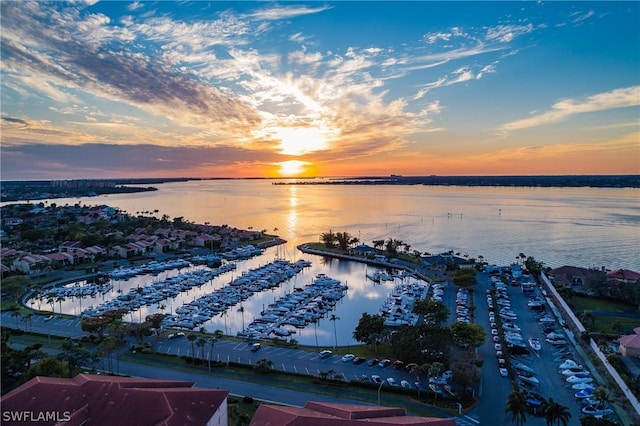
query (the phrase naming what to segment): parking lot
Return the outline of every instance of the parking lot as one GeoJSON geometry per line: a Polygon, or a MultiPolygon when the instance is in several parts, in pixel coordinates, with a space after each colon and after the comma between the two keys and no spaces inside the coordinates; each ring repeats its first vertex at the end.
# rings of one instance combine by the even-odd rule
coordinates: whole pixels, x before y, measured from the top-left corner
{"type": "MultiPolygon", "coordinates": [[[[561,326],[562,322],[553,316],[540,289],[536,288],[532,291],[526,293],[517,285],[506,285],[503,294],[507,297],[499,297],[500,291],[496,293],[496,286],[491,284],[491,277],[486,274],[479,274],[479,283],[475,288],[476,306],[476,322],[486,328],[489,340],[478,350],[484,358],[483,374],[479,412],[482,423],[503,424],[506,420],[504,410],[508,394],[513,390],[512,379],[528,396],[527,400],[532,410],[542,399],[552,399],[569,408],[571,415],[569,425],[580,425],[579,419],[583,416],[584,401],[573,396],[580,390],[571,388],[576,383],[567,383],[568,376],[561,373],[560,365],[569,358],[580,365],[586,365],[578,356],[567,337],[568,331],[561,326]],[[520,342],[527,348],[528,354],[510,355],[505,337],[509,335],[509,340],[518,342],[518,334],[523,338],[520,342]],[[509,377],[501,376],[499,360],[505,358],[509,377]],[[536,296],[540,297],[544,303],[542,307],[529,306],[529,301],[536,296]],[[530,338],[536,339],[542,344],[539,351],[532,350],[529,342],[530,338]],[[506,323],[516,328],[506,330],[501,326],[506,323]],[[501,310],[512,311],[505,316],[500,315],[501,310]],[[498,343],[503,354],[496,355],[498,343]],[[497,304],[498,299],[509,301],[497,304]],[[493,414],[487,408],[493,405],[493,414]],[[492,334],[491,329],[500,330],[492,334]],[[495,411],[496,406],[501,408],[495,411]]],[[[541,425],[546,424],[543,417],[528,416],[526,424],[541,425]]],[[[521,349],[516,352],[526,352],[521,349]]],[[[595,380],[592,384],[597,387],[595,380]]]]}

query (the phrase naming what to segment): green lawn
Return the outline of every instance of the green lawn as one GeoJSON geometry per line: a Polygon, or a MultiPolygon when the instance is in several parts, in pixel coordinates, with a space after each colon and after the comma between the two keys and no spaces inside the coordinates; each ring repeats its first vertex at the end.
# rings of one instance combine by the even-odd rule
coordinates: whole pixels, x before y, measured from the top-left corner
{"type": "Polygon", "coordinates": [[[579,313],[584,310],[590,310],[594,311],[596,310],[616,312],[628,311],[634,307],[621,303],[598,298],[579,296],[574,295],[567,301],[572,307],[574,311],[579,313]]]}
{"type": "MultiPolygon", "coordinates": [[[[568,304],[572,307],[573,311],[579,316],[581,312],[586,310],[593,311],[605,311],[613,314],[632,310],[633,307],[622,303],[596,298],[580,296],[573,296],[568,300],[568,304]]],[[[613,326],[614,323],[619,323],[623,329],[631,329],[640,326],[640,319],[629,318],[621,316],[605,316],[594,313],[595,324],[591,327],[585,325],[590,331],[613,334],[615,333],[613,326]]]]}

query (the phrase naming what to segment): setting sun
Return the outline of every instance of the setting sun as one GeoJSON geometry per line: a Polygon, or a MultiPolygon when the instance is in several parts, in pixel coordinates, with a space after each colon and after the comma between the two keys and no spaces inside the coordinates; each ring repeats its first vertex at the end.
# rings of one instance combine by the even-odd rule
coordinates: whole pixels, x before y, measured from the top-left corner
{"type": "Polygon", "coordinates": [[[291,160],[283,162],[279,163],[280,167],[279,171],[280,175],[285,176],[297,176],[305,171],[305,167],[311,163],[297,160],[291,160]]]}
{"type": "Polygon", "coordinates": [[[293,127],[289,128],[279,128],[273,133],[273,137],[280,140],[279,150],[282,154],[295,156],[325,149],[327,148],[328,132],[316,127],[293,127]]]}

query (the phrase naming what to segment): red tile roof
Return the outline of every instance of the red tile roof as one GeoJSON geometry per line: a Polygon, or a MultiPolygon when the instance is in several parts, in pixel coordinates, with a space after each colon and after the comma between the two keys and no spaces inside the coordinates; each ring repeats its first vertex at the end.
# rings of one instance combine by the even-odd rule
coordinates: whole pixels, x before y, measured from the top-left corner
{"type": "Polygon", "coordinates": [[[455,419],[435,418],[408,416],[403,408],[373,406],[349,404],[338,404],[308,401],[304,408],[260,404],[249,426],[344,426],[379,425],[387,426],[396,425],[429,426],[456,426],[455,419]]]}
{"type": "Polygon", "coordinates": [[[626,335],[619,338],[620,345],[624,346],[627,348],[633,348],[637,349],[640,348],[640,335],[638,334],[634,334],[632,335],[626,335]]]}
{"type": "MultiPolygon", "coordinates": [[[[17,411],[70,413],[71,419],[70,425],[83,423],[88,426],[105,426],[118,425],[122,426],[157,425],[169,426],[196,425],[205,425],[225,402],[229,391],[192,388],[193,382],[90,375],[81,374],[72,379],[36,377],[1,398],[2,411],[17,411]]],[[[55,421],[37,423],[45,425],[54,425],[55,421]]]]}
{"type": "Polygon", "coordinates": [[[640,280],[640,273],[633,271],[624,269],[620,270],[613,271],[607,274],[609,278],[621,280],[631,282],[635,282],[640,280]]]}

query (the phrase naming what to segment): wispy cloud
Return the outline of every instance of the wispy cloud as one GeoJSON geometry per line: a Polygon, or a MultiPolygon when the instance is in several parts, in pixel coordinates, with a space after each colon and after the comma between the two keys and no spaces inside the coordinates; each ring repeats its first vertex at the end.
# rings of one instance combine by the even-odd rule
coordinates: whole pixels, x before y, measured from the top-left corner
{"type": "Polygon", "coordinates": [[[486,40],[492,41],[496,41],[504,43],[508,43],[512,41],[517,37],[534,31],[534,27],[531,23],[527,25],[499,25],[488,29],[486,35],[486,40]]]}
{"type": "Polygon", "coordinates": [[[571,22],[575,24],[586,20],[594,16],[595,14],[594,10],[590,10],[586,12],[575,12],[570,15],[570,17],[572,20],[571,22]]]}
{"type": "Polygon", "coordinates": [[[537,126],[556,123],[567,119],[578,114],[588,113],[620,108],[638,106],[640,105],[640,86],[631,86],[633,87],[622,88],[589,96],[581,99],[567,99],[559,101],[552,105],[550,110],[533,116],[529,118],[514,121],[500,126],[498,130],[505,132],[509,132],[537,126]]]}
{"type": "Polygon", "coordinates": [[[327,5],[319,7],[295,6],[281,6],[277,5],[252,12],[249,16],[255,19],[266,20],[272,20],[289,19],[294,17],[322,12],[331,8],[327,5]]]}

